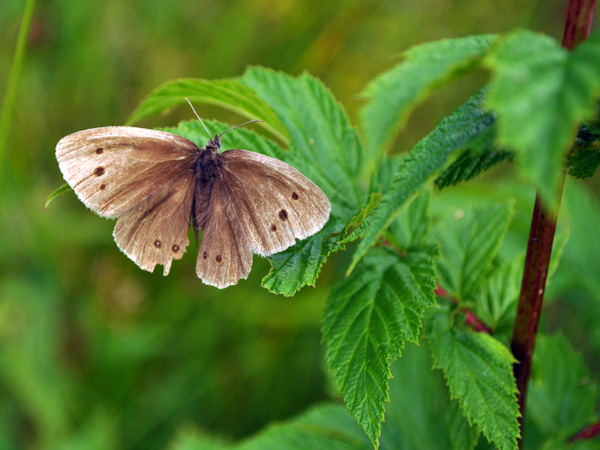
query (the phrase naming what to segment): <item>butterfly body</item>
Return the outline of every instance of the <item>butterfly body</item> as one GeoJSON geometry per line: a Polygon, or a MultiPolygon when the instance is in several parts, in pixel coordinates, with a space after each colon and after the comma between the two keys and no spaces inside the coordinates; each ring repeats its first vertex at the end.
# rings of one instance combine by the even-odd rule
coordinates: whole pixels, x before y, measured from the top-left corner
{"type": "Polygon", "coordinates": [[[132,127],[107,127],[81,131],[65,137],[57,145],[56,154],[63,176],[86,206],[103,216],[118,219],[114,232],[115,241],[121,250],[144,270],[153,271],[157,263],[164,266],[164,275],[168,274],[173,259],[180,259],[188,246],[188,231],[191,220],[197,237],[201,229],[203,233],[195,271],[205,283],[222,288],[236,283],[241,278],[246,278],[252,266],[252,252],[265,256],[279,252],[294,244],[296,239],[303,239],[319,231],[329,219],[330,205],[324,193],[306,177],[286,163],[261,154],[244,150],[230,150],[220,153],[221,141],[218,135],[201,148],[185,138],[169,133],[132,127]]]}
{"type": "Polygon", "coordinates": [[[196,193],[192,210],[192,221],[197,241],[198,239],[198,230],[204,229],[206,222],[206,217],[211,196],[213,183],[218,172],[223,167],[223,159],[219,152],[221,145],[219,135],[212,139],[202,148],[198,150],[198,155],[194,167],[196,174],[196,193]]]}

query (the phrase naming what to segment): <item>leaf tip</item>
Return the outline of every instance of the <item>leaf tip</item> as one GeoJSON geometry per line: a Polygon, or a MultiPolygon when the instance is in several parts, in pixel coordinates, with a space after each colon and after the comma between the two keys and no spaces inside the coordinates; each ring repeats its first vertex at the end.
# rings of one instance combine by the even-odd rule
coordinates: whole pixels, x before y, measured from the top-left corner
{"type": "Polygon", "coordinates": [[[70,186],[66,183],[61,186],[52,192],[47,198],[45,202],[44,207],[45,211],[47,211],[49,205],[53,199],[62,194],[70,190],[71,190],[70,186]]]}

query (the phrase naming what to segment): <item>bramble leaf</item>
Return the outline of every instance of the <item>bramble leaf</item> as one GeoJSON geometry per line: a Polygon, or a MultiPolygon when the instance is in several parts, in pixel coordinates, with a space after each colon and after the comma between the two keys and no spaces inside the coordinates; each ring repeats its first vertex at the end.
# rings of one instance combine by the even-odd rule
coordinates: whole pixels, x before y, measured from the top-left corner
{"type": "Polygon", "coordinates": [[[517,450],[517,439],[520,433],[517,420],[519,413],[516,397],[517,388],[513,375],[512,366],[515,361],[510,351],[490,335],[461,329],[451,323],[448,308],[444,307],[432,313],[428,322],[427,336],[429,340],[435,367],[443,370],[452,398],[457,399],[467,419],[480,428],[483,434],[501,450],[517,450]]]}
{"type": "Polygon", "coordinates": [[[397,172],[388,189],[382,197],[380,204],[373,213],[370,225],[352,258],[352,262],[347,272],[350,273],[359,261],[376,242],[378,238],[393,221],[409,198],[419,189],[436,176],[442,171],[452,156],[470,145],[489,129],[494,123],[493,115],[486,111],[483,107],[483,101],[486,90],[482,90],[459,108],[450,116],[442,120],[435,130],[419,142],[407,156],[400,160],[397,172]]]}
{"type": "Polygon", "coordinates": [[[344,397],[348,409],[365,432],[374,446],[377,446],[384,412],[384,402],[388,400],[388,384],[391,360],[399,355],[405,341],[417,341],[424,309],[435,304],[433,292],[435,288],[434,260],[437,256],[437,247],[425,246],[409,252],[403,257],[388,249],[372,249],[353,274],[335,285],[326,304],[323,322],[323,335],[327,345],[326,358],[339,391],[344,397]]]}
{"type": "MultiPolygon", "coordinates": [[[[232,132],[225,134],[221,139],[222,143],[221,152],[231,149],[247,149],[260,153],[285,161],[287,160],[287,152],[283,150],[272,140],[255,132],[250,128],[239,128],[232,132]]],[[[199,121],[194,120],[180,122],[176,127],[161,127],[160,130],[180,135],[193,142],[200,148],[207,144],[208,139],[205,129],[199,121]]],[[[230,125],[222,122],[211,120],[205,120],[205,125],[217,135],[230,128],[230,125]]]]}
{"type": "Polygon", "coordinates": [[[416,46],[403,53],[404,61],[371,81],[361,95],[370,101],[362,110],[361,121],[365,134],[369,158],[375,161],[379,159],[385,147],[404,123],[410,111],[429,94],[436,89],[477,68],[481,59],[497,39],[496,35],[480,35],[454,39],[448,39],[416,46]]]}
{"type": "Polygon", "coordinates": [[[463,210],[459,210],[453,217],[449,217],[435,228],[442,246],[442,257],[437,263],[440,285],[455,298],[460,301],[472,300],[479,288],[491,271],[491,264],[506,233],[514,212],[511,203],[500,204],[463,210]]]}
{"type": "Polygon", "coordinates": [[[410,203],[395,220],[390,227],[386,237],[392,241],[400,251],[405,251],[411,248],[420,246],[425,243],[431,223],[430,210],[431,188],[424,188],[415,196],[411,199],[410,203]]]}
{"type": "Polygon", "coordinates": [[[481,152],[473,151],[469,148],[459,156],[435,181],[437,187],[441,189],[445,187],[456,185],[462,182],[467,181],[480,175],[495,165],[505,160],[513,161],[513,153],[492,148],[488,148],[481,152]]]}
{"type": "Polygon", "coordinates": [[[385,421],[382,425],[380,450],[425,450],[440,449],[471,450],[477,441],[479,433],[477,426],[470,426],[457,402],[450,400],[448,390],[441,372],[432,368],[432,361],[427,341],[422,339],[419,345],[409,344],[402,350],[402,357],[392,363],[391,369],[393,376],[389,381],[390,387],[390,403],[386,406],[385,421]]]}
{"type": "MultiPolygon", "coordinates": [[[[322,265],[330,253],[344,248],[333,239],[324,240],[331,234],[340,234],[363,206],[366,195],[359,182],[363,168],[363,148],[357,133],[351,124],[344,110],[331,93],[320,81],[306,74],[294,78],[279,72],[257,67],[248,70],[240,80],[250,87],[269,103],[289,132],[290,146],[284,160],[294,166],[319,186],[327,194],[332,206],[331,218],[325,229],[277,255],[269,257],[273,268],[262,284],[273,292],[291,296],[304,285],[314,283],[322,265]]],[[[355,239],[362,233],[362,229],[356,235],[347,239],[355,239]]]]}
{"type": "Polygon", "coordinates": [[[600,88],[600,33],[596,32],[571,52],[562,48],[555,39],[531,31],[521,30],[504,36],[487,56],[486,63],[493,70],[492,84],[488,100],[489,106],[498,113],[498,139],[501,146],[515,151],[518,163],[524,175],[535,184],[548,204],[556,205],[559,182],[563,170],[566,153],[573,144],[578,125],[583,119],[594,115],[596,103],[595,96],[600,88]]]}
{"type": "Polygon", "coordinates": [[[453,450],[467,450],[475,448],[479,438],[480,433],[479,428],[475,425],[471,425],[465,418],[465,416],[457,400],[452,400],[445,411],[445,415],[446,429],[449,435],[449,439],[453,450]]]}
{"type": "Polygon", "coordinates": [[[345,409],[338,405],[321,405],[313,408],[307,412],[287,422],[271,425],[266,430],[238,445],[233,446],[232,450],[369,450],[369,443],[355,425],[345,409]]]}
{"type": "Polygon", "coordinates": [[[528,412],[540,428],[545,432],[546,436],[567,439],[584,427],[593,415],[597,397],[597,386],[590,378],[589,372],[581,355],[576,353],[571,346],[562,335],[547,337],[541,335],[537,342],[533,365],[533,376],[529,387],[528,406],[528,412]]]}
{"type": "MultiPolygon", "coordinates": [[[[239,114],[249,119],[260,119],[264,121],[261,125],[284,143],[288,141],[287,132],[270,106],[251,89],[235,78],[218,80],[210,80],[190,78],[169,81],[161,85],[143,99],[127,121],[127,125],[132,125],[147,117],[158,114],[175,106],[187,104],[185,100],[186,96],[194,105],[205,103],[219,106],[239,114]]],[[[215,132],[209,128],[210,133],[215,132]]]]}
{"type": "Polygon", "coordinates": [[[328,237],[342,227],[339,223],[330,221],[320,232],[303,240],[295,242],[296,244],[281,252],[267,257],[272,267],[268,274],[263,279],[261,285],[273,293],[293,296],[298,290],[307,285],[314,286],[322,266],[330,254],[344,248],[328,237]]]}
{"type": "Polygon", "coordinates": [[[314,407],[298,416],[284,422],[272,424],[252,436],[234,444],[228,444],[221,439],[196,430],[185,430],[179,434],[169,448],[173,450],[315,450],[368,450],[373,449],[364,435],[358,428],[343,406],[331,404],[322,404],[314,407]]]}
{"type": "Polygon", "coordinates": [[[333,205],[332,215],[346,222],[363,206],[366,196],[359,187],[359,182],[363,168],[363,148],[357,133],[351,124],[343,108],[335,99],[329,90],[318,80],[307,74],[294,78],[282,73],[257,67],[248,70],[240,80],[250,87],[273,108],[289,133],[290,139],[289,162],[320,187],[327,195],[333,205]]]}
{"type": "Polygon", "coordinates": [[[337,239],[337,244],[340,245],[352,242],[360,238],[368,227],[371,216],[372,218],[372,213],[379,203],[381,196],[379,193],[372,193],[369,199],[362,209],[349,221],[343,231],[337,239]]]}
{"type": "MultiPolygon", "coordinates": [[[[506,320],[508,312],[518,301],[520,291],[524,262],[524,257],[518,257],[513,261],[503,264],[496,268],[486,279],[482,287],[475,295],[475,314],[480,319],[493,331],[497,330],[500,323],[506,320]]],[[[508,321],[507,327],[512,327],[514,321],[508,321]]]]}

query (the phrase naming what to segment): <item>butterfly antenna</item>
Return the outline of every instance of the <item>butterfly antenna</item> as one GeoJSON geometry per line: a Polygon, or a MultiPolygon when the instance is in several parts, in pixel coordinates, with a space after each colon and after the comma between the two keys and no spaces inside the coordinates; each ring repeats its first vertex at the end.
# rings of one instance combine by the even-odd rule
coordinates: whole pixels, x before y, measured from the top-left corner
{"type": "Polygon", "coordinates": [[[188,98],[185,98],[185,99],[188,103],[196,116],[201,123],[205,129],[210,139],[210,134],[207,128],[200,117],[197,113],[193,106],[188,98]]]}
{"type": "Polygon", "coordinates": [[[248,124],[253,123],[260,122],[264,122],[264,121],[259,119],[255,119],[233,127],[219,134],[218,137],[222,136],[224,134],[237,128],[242,127],[248,124]]]}

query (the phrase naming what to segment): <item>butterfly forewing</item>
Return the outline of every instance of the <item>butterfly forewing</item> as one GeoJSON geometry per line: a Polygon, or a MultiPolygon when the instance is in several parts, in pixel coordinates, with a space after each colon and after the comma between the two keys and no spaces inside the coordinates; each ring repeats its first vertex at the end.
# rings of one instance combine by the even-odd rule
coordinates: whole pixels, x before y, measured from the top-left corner
{"type": "Polygon", "coordinates": [[[157,190],[185,172],[193,164],[198,151],[197,146],[185,138],[165,132],[131,127],[105,127],[81,131],[65,137],[57,143],[56,154],[63,177],[85,204],[99,214],[108,217],[116,217],[146,199],[157,190]]]}
{"type": "Polygon", "coordinates": [[[166,185],[161,187],[145,200],[123,213],[119,218],[115,227],[114,236],[116,242],[120,249],[136,263],[142,269],[152,272],[157,264],[164,265],[163,274],[168,275],[173,259],[181,259],[189,243],[188,234],[194,191],[195,173],[190,169],[177,178],[166,185]]]}
{"type": "Polygon", "coordinates": [[[324,193],[310,180],[288,164],[276,159],[258,153],[242,150],[228,150],[223,153],[222,181],[227,203],[232,208],[251,248],[260,255],[269,255],[282,251],[295,243],[295,239],[303,239],[319,231],[328,220],[331,208],[328,200],[324,193]]]}
{"type": "Polygon", "coordinates": [[[252,266],[252,250],[242,228],[240,221],[230,203],[229,198],[224,188],[222,173],[218,173],[213,181],[210,201],[206,215],[207,219],[204,228],[200,250],[198,256],[196,270],[198,276],[205,283],[219,288],[223,288],[237,283],[240,278],[247,278],[252,266]]]}

